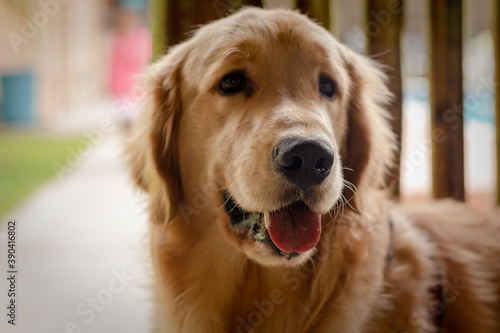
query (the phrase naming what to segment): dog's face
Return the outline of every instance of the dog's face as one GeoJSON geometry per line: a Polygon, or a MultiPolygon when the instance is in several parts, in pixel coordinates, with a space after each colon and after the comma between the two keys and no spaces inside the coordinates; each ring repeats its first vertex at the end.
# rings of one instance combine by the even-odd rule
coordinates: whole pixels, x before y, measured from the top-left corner
{"type": "MultiPolygon", "coordinates": [[[[380,102],[388,98],[379,73],[371,64],[339,44],[327,31],[301,15],[290,11],[268,11],[248,9],[199,29],[189,41],[177,47],[154,67],[154,103],[148,123],[155,169],[168,192],[170,218],[180,217],[193,228],[220,228],[220,235],[246,254],[250,258],[267,265],[298,264],[311,257],[320,239],[323,226],[331,221],[330,214],[336,206],[340,206],[344,185],[362,186],[363,175],[370,166],[372,177],[381,177],[376,165],[370,165],[371,141],[378,133],[370,133],[369,127],[383,121],[383,115],[370,119],[368,106],[380,111],[375,96],[360,95],[364,85],[371,83],[379,84],[380,102]],[[358,77],[364,70],[371,81],[362,82],[358,77]]],[[[151,191],[153,178],[138,170],[138,181],[151,191]]],[[[390,145],[389,135],[381,144],[390,145]]]]}

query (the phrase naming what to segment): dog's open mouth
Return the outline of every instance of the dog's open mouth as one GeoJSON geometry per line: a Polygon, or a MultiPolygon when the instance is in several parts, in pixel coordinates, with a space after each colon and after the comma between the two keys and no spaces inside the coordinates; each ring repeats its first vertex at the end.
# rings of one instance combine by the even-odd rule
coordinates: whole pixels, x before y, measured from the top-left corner
{"type": "Polygon", "coordinates": [[[227,191],[224,195],[225,209],[230,219],[232,228],[241,232],[247,232],[250,239],[268,244],[280,254],[289,259],[302,253],[313,249],[319,241],[321,233],[321,215],[310,210],[306,204],[300,201],[291,204],[272,212],[248,212],[242,209],[234,200],[227,191]]]}

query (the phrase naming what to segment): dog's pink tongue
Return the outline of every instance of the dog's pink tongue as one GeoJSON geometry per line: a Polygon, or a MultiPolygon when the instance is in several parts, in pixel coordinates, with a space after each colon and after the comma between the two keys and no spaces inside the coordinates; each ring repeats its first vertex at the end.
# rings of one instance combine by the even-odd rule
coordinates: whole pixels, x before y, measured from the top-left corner
{"type": "Polygon", "coordinates": [[[315,247],[319,241],[321,233],[321,215],[310,211],[306,206],[299,204],[295,204],[286,210],[278,212],[271,213],[268,228],[269,235],[276,246],[281,250],[289,253],[296,252],[300,253],[305,252],[315,247]]]}

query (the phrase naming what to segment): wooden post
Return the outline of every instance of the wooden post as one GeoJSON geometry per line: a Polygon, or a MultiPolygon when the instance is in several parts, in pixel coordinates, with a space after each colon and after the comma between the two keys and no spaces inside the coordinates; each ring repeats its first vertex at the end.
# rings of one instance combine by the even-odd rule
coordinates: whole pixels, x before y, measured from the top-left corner
{"type": "Polygon", "coordinates": [[[167,46],[167,30],[165,26],[165,23],[167,19],[167,0],[153,0],[151,8],[153,20],[153,60],[156,60],[161,55],[165,54],[167,46]]]}
{"type": "Polygon", "coordinates": [[[330,5],[329,0],[297,0],[297,8],[303,13],[316,20],[320,23],[328,30],[330,30],[330,5]]]}
{"type": "Polygon", "coordinates": [[[330,0],[329,5],[329,18],[330,22],[329,26],[329,30],[332,34],[334,36],[338,39],[340,39],[340,28],[339,9],[338,11],[339,4],[337,0],[330,0]]]}
{"type": "Polygon", "coordinates": [[[452,197],[458,200],[464,201],[465,194],[464,185],[464,161],[463,114],[462,61],[462,0],[457,0],[429,1],[430,9],[430,88],[432,143],[433,195],[436,198],[452,197]]]}
{"type": "Polygon", "coordinates": [[[400,40],[403,21],[403,5],[401,0],[368,0],[367,5],[367,21],[365,33],[367,37],[367,53],[379,62],[387,66],[388,84],[389,89],[394,95],[393,103],[391,104],[390,111],[392,118],[392,128],[397,137],[397,142],[398,148],[394,166],[390,172],[390,177],[388,183],[394,198],[399,198],[400,192],[400,170],[402,123],[402,86],[401,63],[401,53],[400,40]]]}
{"type": "Polygon", "coordinates": [[[262,7],[262,1],[260,0],[244,0],[242,1],[243,5],[248,6],[262,7]]]}
{"type": "Polygon", "coordinates": [[[212,1],[200,0],[185,1],[171,0],[154,0],[152,8],[153,12],[153,36],[154,40],[153,45],[153,53],[154,59],[165,53],[168,47],[179,43],[186,39],[187,33],[197,26],[202,25],[226,16],[239,9],[244,5],[251,6],[262,6],[261,0],[216,0],[212,1]]]}
{"type": "Polygon", "coordinates": [[[496,197],[496,204],[500,206],[500,83],[500,16],[500,0],[496,0],[495,3],[495,8],[494,13],[495,13],[493,29],[494,31],[495,57],[495,100],[496,110],[495,114],[496,122],[495,120],[496,130],[496,197]]]}

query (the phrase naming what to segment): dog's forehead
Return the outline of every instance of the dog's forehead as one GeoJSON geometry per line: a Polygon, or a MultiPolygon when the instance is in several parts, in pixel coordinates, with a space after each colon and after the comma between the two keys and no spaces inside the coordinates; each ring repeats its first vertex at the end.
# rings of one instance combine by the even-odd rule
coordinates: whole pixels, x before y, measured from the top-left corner
{"type": "Polygon", "coordinates": [[[322,57],[331,56],[335,54],[337,50],[335,40],[327,30],[313,22],[305,16],[289,10],[275,10],[267,11],[253,8],[244,10],[232,16],[214,22],[199,29],[196,34],[197,44],[205,49],[203,57],[197,59],[198,63],[205,67],[217,61],[223,61],[232,57],[243,59],[258,55],[266,56],[274,50],[287,51],[313,60],[322,57]]]}

